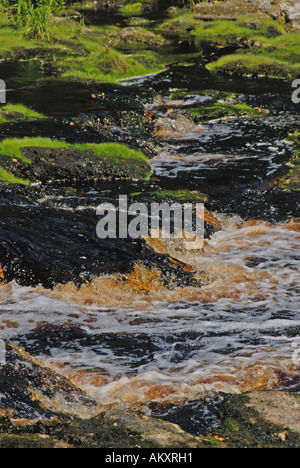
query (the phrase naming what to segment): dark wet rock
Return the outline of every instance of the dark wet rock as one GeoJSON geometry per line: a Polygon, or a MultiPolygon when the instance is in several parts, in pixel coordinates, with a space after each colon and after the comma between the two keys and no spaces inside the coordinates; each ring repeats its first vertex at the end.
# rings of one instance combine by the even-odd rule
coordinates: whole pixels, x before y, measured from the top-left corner
{"type": "Polygon", "coordinates": [[[6,364],[0,367],[0,448],[89,448],[114,447],[118,448],[149,447],[197,447],[198,439],[181,430],[178,426],[152,418],[130,414],[125,411],[120,410],[100,412],[99,405],[67,379],[46,367],[39,361],[32,357],[23,349],[7,343],[6,348],[6,364]]]}
{"type": "Polygon", "coordinates": [[[143,240],[99,239],[96,233],[96,225],[99,220],[93,212],[81,214],[44,208],[35,206],[6,206],[1,206],[0,231],[0,259],[7,283],[14,280],[23,285],[36,285],[41,284],[47,288],[52,288],[55,284],[73,282],[78,285],[104,274],[110,274],[117,273],[124,274],[132,271],[136,262],[140,262],[147,268],[158,268],[162,273],[162,280],[167,287],[194,285],[198,284],[193,275],[186,266],[165,255],[156,254],[148,248],[143,240]]]}
{"type": "Polygon", "coordinates": [[[214,427],[218,427],[221,423],[220,419],[218,419],[218,412],[224,397],[218,394],[214,395],[212,394],[199,400],[189,400],[179,405],[169,404],[163,404],[155,402],[150,403],[151,416],[179,425],[183,430],[196,436],[205,435],[211,431],[214,427]]]}
{"type": "MultiPolygon", "coordinates": [[[[26,418],[30,419],[41,418],[51,418],[62,412],[74,415],[77,414],[83,415],[95,412],[98,406],[95,402],[86,396],[84,392],[77,388],[69,381],[48,368],[44,367],[42,363],[30,356],[24,349],[10,344],[6,344],[6,364],[0,366],[0,411],[11,418],[26,418]]],[[[10,432],[11,426],[6,426],[5,432],[10,432]]],[[[0,423],[0,432],[3,432],[3,425],[0,423]]]]}

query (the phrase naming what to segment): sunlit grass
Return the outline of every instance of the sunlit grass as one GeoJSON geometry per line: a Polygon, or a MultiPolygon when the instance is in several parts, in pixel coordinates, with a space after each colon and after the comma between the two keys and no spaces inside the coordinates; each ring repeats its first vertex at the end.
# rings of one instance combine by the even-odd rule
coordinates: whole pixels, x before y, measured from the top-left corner
{"type": "Polygon", "coordinates": [[[134,3],[129,3],[120,9],[120,13],[124,15],[125,16],[138,16],[142,14],[142,10],[143,4],[138,2],[134,3]]]}
{"type": "Polygon", "coordinates": [[[21,119],[28,120],[38,120],[45,119],[46,116],[33,110],[33,109],[29,108],[24,105],[20,104],[7,104],[0,107],[0,123],[10,122],[21,119]]]}

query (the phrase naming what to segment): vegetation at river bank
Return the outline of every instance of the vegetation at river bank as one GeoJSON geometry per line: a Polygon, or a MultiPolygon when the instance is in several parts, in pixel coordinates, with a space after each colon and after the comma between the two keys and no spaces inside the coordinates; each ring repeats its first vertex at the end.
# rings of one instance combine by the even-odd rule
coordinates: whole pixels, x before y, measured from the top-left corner
{"type": "Polygon", "coordinates": [[[124,24],[117,23],[108,25],[87,25],[83,12],[92,6],[78,4],[67,6],[60,0],[48,2],[41,0],[35,7],[31,0],[20,0],[13,2],[2,0],[2,10],[0,22],[0,58],[25,57],[36,52],[36,56],[46,56],[53,63],[58,75],[69,78],[95,80],[103,82],[115,82],[123,78],[158,72],[174,60],[186,59],[194,54],[206,54],[208,49],[216,53],[209,61],[208,67],[214,71],[233,74],[287,78],[295,78],[300,75],[299,58],[300,33],[283,23],[282,18],[277,21],[266,12],[259,11],[254,1],[243,5],[235,0],[229,0],[225,2],[203,2],[190,9],[184,8],[171,8],[164,13],[170,17],[156,22],[136,21],[145,10],[145,4],[128,2],[115,12],[124,17],[124,24]],[[184,57],[174,57],[175,46],[184,53],[184,57]],[[169,46],[173,40],[173,51],[169,46]],[[74,11],[74,6],[79,9],[74,11]]]}
{"type": "Polygon", "coordinates": [[[238,2],[229,2],[215,2],[212,8],[206,2],[199,4],[201,8],[201,15],[196,15],[196,11],[186,12],[174,18],[169,19],[160,25],[159,30],[164,36],[169,36],[194,44],[198,51],[214,50],[220,57],[208,64],[209,70],[238,75],[265,76],[279,78],[295,78],[300,75],[299,54],[300,33],[273,19],[268,15],[250,8],[251,3],[243,8],[240,1],[238,11],[236,6],[238,2]],[[226,13],[232,17],[223,17],[226,13]]]}
{"type": "Polygon", "coordinates": [[[124,78],[157,72],[164,67],[164,62],[158,54],[159,49],[164,42],[163,38],[141,27],[129,28],[127,33],[117,25],[109,27],[105,26],[86,27],[83,18],[80,14],[74,17],[62,16],[50,16],[47,23],[46,33],[28,34],[26,25],[21,22],[14,23],[9,11],[5,10],[2,14],[0,21],[0,59],[11,59],[17,57],[24,59],[34,56],[46,58],[53,63],[57,75],[64,77],[79,79],[97,80],[103,82],[115,82],[124,78]]]}

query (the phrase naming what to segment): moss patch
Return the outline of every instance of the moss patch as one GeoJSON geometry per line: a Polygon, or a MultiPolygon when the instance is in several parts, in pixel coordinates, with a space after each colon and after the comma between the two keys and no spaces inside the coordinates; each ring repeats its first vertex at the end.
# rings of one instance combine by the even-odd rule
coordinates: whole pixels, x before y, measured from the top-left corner
{"type": "Polygon", "coordinates": [[[244,76],[250,75],[253,76],[260,76],[274,78],[280,78],[291,79],[300,76],[300,66],[277,60],[267,56],[256,55],[249,53],[247,54],[232,54],[222,57],[215,62],[208,65],[208,69],[219,72],[244,76]]]}
{"type": "Polygon", "coordinates": [[[132,2],[134,3],[129,3],[120,9],[119,11],[122,15],[127,16],[139,16],[142,14],[143,10],[143,4],[139,2],[132,2]]]}
{"type": "Polygon", "coordinates": [[[198,191],[178,190],[162,190],[162,191],[138,193],[132,194],[131,195],[132,198],[140,198],[144,200],[170,201],[202,203],[208,202],[208,196],[198,191]]]}
{"type": "Polygon", "coordinates": [[[283,407],[286,415],[289,412],[295,414],[293,407],[294,401],[290,402],[288,407],[285,402],[286,394],[283,392],[255,392],[252,394],[232,395],[228,395],[223,404],[219,416],[222,421],[221,425],[209,435],[203,438],[203,442],[207,444],[207,447],[224,448],[294,448],[299,447],[299,432],[294,432],[293,423],[288,422],[288,417],[284,415],[281,419],[275,422],[276,417],[283,407]],[[264,410],[264,406],[272,408],[274,418],[270,418],[268,414],[264,410]],[[260,407],[263,402],[263,409],[260,407]]]}
{"type": "Polygon", "coordinates": [[[108,26],[88,28],[83,23],[67,18],[53,18],[49,27],[49,39],[25,39],[22,30],[11,24],[7,15],[3,12],[0,22],[0,59],[15,57],[20,57],[24,59],[31,57],[47,56],[48,60],[52,61],[57,75],[68,78],[72,77],[79,80],[94,80],[104,82],[116,82],[122,79],[157,72],[163,69],[166,58],[161,58],[159,54],[163,39],[158,37],[153,33],[141,28],[135,28],[134,33],[126,34],[116,26],[108,26]],[[129,54],[127,48],[131,49],[129,54]]]}
{"type": "Polygon", "coordinates": [[[151,175],[151,170],[147,162],[147,158],[143,153],[131,149],[125,145],[113,143],[93,144],[80,144],[72,145],[61,141],[44,138],[25,138],[23,139],[6,139],[0,143],[0,163],[3,169],[3,182],[28,184],[28,181],[45,183],[57,180],[79,180],[125,178],[138,179],[148,179],[151,175]]]}
{"type": "Polygon", "coordinates": [[[192,116],[196,122],[200,122],[207,121],[220,118],[237,117],[259,117],[265,115],[266,111],[260,108],[253,108],[245,104],[232,104],[224,102],[215,102],[212,106],[189,109],[187,110],[192,116]]]}
{"type": "Polygon", "coordinates": [[[38,120],[45,119],[46,116],[35,111],[21,104],[9,104],[0,107],[0,124],[3,123],[26,120],[38,120]]]}

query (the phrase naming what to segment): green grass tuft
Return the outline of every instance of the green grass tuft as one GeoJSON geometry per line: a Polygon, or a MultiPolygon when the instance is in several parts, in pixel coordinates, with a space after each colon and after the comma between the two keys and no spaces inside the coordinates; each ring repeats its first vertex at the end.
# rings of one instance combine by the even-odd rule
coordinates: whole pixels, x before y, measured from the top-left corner
{"type": "Polygon", "coordinates": [[[17,120],[37,120],[46,119],[46,116],[31,109],[21,104],[7,104],[3,106],[0,106],[0,123],[12,122],[17,120]]]}

